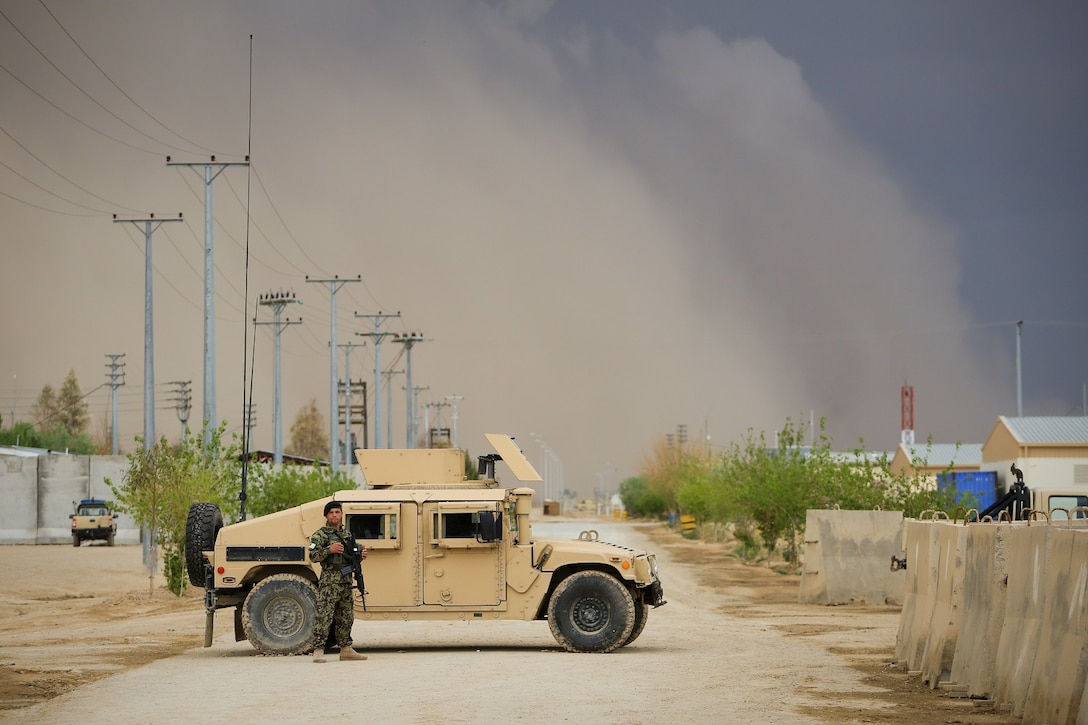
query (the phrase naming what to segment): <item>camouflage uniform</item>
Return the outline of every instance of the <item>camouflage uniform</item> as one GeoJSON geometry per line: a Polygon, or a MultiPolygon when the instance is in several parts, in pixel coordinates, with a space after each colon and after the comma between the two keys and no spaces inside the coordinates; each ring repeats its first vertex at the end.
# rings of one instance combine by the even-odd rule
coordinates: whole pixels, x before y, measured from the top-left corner
{"type": "Polygon", "coordinates": [[[342,575],[341,570],[351,564],[345,555],[330,552],[329,547],[332,543],[339,542],[347,549],[346,537],[343,532],[326,525],[313,534],[309,551],[310,560],[321,564],[322,569],[318,584],[317,609],[314,630],[314,651],[323,651],[331,626],[335,624],[335,642],[342,648],[351,646],[351,634],[354,618],[351,572],[342,575]]]}

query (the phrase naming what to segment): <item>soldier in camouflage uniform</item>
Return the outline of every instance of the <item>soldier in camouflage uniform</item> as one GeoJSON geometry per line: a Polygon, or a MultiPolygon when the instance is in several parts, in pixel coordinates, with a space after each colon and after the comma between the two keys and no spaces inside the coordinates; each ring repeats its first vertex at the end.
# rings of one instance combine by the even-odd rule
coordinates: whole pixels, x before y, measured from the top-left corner
{"type": "MultiPolygon", "coordinates": [[[[314,630],[314,662],[325,662],[324,647],[329,634],[330,626],[334,626],[335,640],[340,648],[340,660],[366,660],[366,656],[355,652],[351,645],[351,631],[354,619],[350,563],[344,554],[346,535],[342,528],[343,514],[341,504],[331,500],[325,507],[326,525],[315,532],[311,538],[309,553],[310,560],[321,564],[321,573],[318,584],[317,609],[314,630]],[[346,566],[349,573],[342,573],[346,566]]],[[[361,556],[364,560],[368,553],[366,548],[361,548],[361,556]]]]}

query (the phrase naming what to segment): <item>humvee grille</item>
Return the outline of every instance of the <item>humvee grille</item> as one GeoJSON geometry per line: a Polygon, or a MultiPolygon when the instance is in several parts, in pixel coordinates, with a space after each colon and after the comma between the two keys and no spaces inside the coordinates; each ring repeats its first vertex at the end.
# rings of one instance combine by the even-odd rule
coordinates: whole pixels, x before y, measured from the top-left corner
{"type": "Polygon", "coordinates": [[[305,557],[304,547],[298,546],[264,547],[259,546],[249,547],[228,546],[226,550],[226,561],[255,561],[260,562],[283,561],[304,561],[305,557]]]}

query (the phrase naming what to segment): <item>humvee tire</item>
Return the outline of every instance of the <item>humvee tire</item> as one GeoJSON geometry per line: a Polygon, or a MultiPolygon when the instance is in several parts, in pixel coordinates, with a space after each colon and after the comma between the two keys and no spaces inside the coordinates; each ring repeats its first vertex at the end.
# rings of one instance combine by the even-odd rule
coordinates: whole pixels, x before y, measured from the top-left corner
{"type": "Polygon", "coordinates": [[[295,574],[280,573],[270,576],[256,584],[243,602],[241,615],[243,630],[250,643],[262,654],[279,655],[294,655],[311,651],[316,616],[317,596],[315,586],[303,577],[295,574]]]}
{"type": "Polygon", "coordinates": [[[635,623],[635,605],[630,590],[614,577],[601,571],[590,570],[575,573],[561,582],[552,594],[548,607],[548,623],[554,638],[566,651],[608,653],[627,642],[635,623]]]}
{"type": "Polygon", "coordinates": [[[115,533],[111,532],[107,537],[106,542],[107,540],[107,546],[114,547],[115,539],[115,533]]]}
{"type": "Polygon", "coordinates": [[[74,533],[73,532],[72,537],[73,547],[79,547],[81,543],[81,540],[78,534],[74,533]]]}
{"type": "Polygon", "coordinates": [[[187,519],[184,553],[187,572],[192,586],[203,587],[205,583],[205,563],[202,551],[212,551],[219,530],[223,525],[223,516],[218,506],[212,503],[195,503],[190,508],[187,519]]]}
{"type": "Polygon", "coordinates": [[[649,605],[644,603],[636,603],[634,612],[635,616],[635,621],[631,633],[621,646],[627,646],[637,639],[644,629],[648,621],[649,605]]]}

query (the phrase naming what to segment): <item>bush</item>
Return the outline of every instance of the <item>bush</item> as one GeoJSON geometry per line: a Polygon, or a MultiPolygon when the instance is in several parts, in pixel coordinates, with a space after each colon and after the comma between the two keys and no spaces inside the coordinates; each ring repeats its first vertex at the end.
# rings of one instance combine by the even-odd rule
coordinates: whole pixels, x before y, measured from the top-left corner
{"type": "Polygon", "coordinates": [[[356,488],[355,481],[344,471],[334,471],[329,466],[299,466],[287,465],[278,467],[250,464],[248,469],[252,486],[247,498],[247,513],[256,517],[283,510],[334,494],[336,491],[356,488]]]}
{"type": "MultiPolygon", "coordinates": [[[[902,510],[906,516],[916,517],[924,509],[940,510],[952,515],[957,505],[952,494],[927,485],[923,475],[894,476],[889,473],[887,455],[874,461],[859,448],[848,455],[834,452],[821,419],[818,442],[807,446],[808,431],[789,420],[776,434],[775,445],[768,445],[765,434],[749,431],[740,443],[735,443],[723,454],[713,454],[708,450],[685,450],[659,444],[644,467],[644,477],[633,479],[624,503],[633,512],[647,500],[662,501],[667,509],[695,516],[701,522],[734,523],[739,541],[738,556],[754,559],[753,547],[773,552],[781,545],[783,558],[792,563],[799,561],[801,538],[808,510],[832,508],[902,510]]],[[[925,468],[925,460],[915,461],[915,469],[925,468]]]]}

